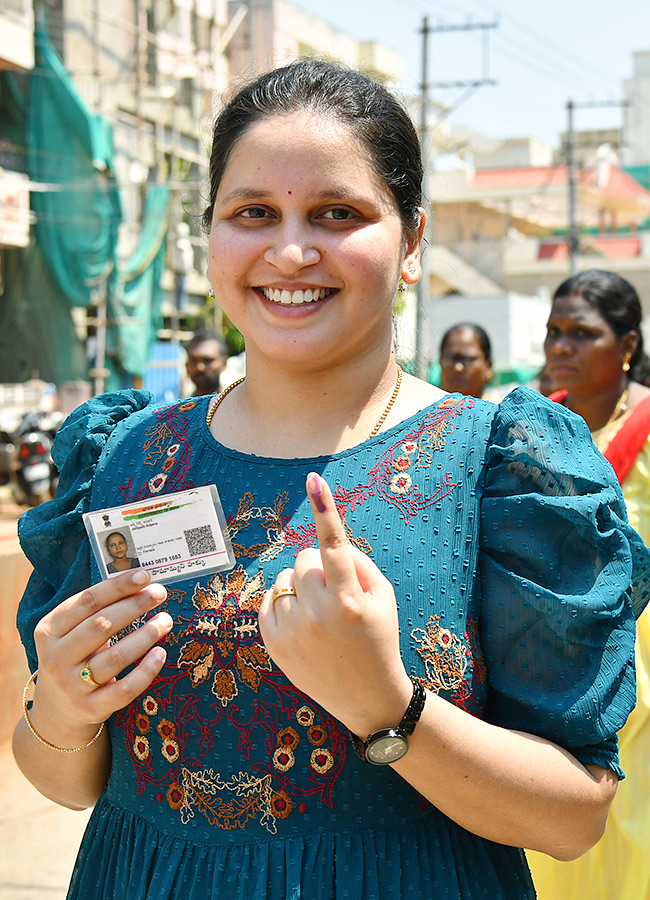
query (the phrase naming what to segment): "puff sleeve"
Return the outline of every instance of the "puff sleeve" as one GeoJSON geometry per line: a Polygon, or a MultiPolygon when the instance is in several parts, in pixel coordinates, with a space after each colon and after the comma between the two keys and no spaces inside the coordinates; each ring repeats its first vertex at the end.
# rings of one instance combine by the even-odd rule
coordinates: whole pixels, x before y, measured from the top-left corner
{"type": "Polygon", "coordinates": [[[88,586],[91,581],[90,548],[82,518],[82,514],[89,511],[93,479],[98,460],[111,434],[135,413],[152,405],[155,398],[147,391],[127,390],[102,395],[87,401],[67,418],[57,433],[52,450],[53,459],[60,473],[56,496],[53,500],[28,511],[19,519],[18,534],[22,548],[34,569],[18,609],[17,625],[26,650],[30,669],[38,667],[33,637],[34,628],[40,619],[63,600],[88,586]]]}
{"type": "Polygon", "coordinates": [[[627,522],[624,500],[612,469],[594,445],[583,419],[527,389],[517,389],[505,398],[495,414],[484,473],[479,561],[482,600],[481,635],[490,681],[486,718],[494,724],[537,734],[571,751],[580,761],[611,768],[619,774],[616,731],[621,728],[635,704],[634,640],[635,619],[647,602],[650,571],[650,552],[627,522]]]}

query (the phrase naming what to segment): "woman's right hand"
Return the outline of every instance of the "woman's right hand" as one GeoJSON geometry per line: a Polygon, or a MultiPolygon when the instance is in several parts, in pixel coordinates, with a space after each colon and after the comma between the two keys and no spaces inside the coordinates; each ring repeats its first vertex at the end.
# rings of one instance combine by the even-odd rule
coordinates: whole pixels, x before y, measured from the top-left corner
{"type": "Polygon", "coordinates": [[[99,724],[127,705],[148,688],[165,663],[166,650],[157,644],[173,628],[173,620],[167,612],[160,612],[132,630],[128,630],[137,620],[165,600],[165,586],[151,582],[146,570],[129,571],[95,585],[65,600],[39,622],[34,633],[39,669],[30,717],[36,730],[50,742],[64,748],[81,746],[91,739],[99,724]],[[83,679],[80,674],[88,660],[97,687],[83,679]],[[111,644],[111,638],[123,631],[128,632],[111,644]],[[132,664],[132,670],[122,678],[117,677],[132,664]]]}

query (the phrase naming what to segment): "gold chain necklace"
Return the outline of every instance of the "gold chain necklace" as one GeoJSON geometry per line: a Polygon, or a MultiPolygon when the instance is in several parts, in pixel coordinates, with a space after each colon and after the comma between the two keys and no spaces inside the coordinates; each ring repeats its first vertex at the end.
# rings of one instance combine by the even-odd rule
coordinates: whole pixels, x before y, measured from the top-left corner
{"type": "Polygon", "coordinates": [[[206,422],[209,428],[210,427],[213,417],[224,398],[235,388],[245,381],[245,376],[232,383],[217,396],[215,404],[208,410],[206,417],[206,422]]]}
{"type": "MultiPolygon", "coordinates": [[[[382,414],[370,433],[366,440],[368,440],[376,435],[380,430],[395,402],[399,392],[402,380],[402,370],[398,365],[396,382],[394,390],[382,414]]],[[[245,380],[245,376],[231,384],[218,395],[214,404],[208,411],[206,417],[206,422],[209,428],[213,418],[218,408],[223,400],[231,391],[245,380]]]]}
{"type": "Polygon", "coordinates": [[[397,398],[400,388],[402,380],[402,370],[398,365],[397,370],[397,375],[395,387],[386,407],[372,430],[366,439],[367,441],[378,433],[392,408],[397,398]]]}

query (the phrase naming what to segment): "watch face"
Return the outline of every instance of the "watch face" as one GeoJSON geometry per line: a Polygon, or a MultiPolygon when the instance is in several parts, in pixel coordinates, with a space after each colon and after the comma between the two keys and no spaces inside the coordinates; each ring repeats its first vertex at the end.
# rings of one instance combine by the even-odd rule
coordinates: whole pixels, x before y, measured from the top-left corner
{"type": "Polygon", "coordinates": [[[366,752],[366,759],[371,763],[377,765],[388,765],[398,760],[404,756],[408,750],[408,739],[393,729],[387,729],[369,737],[366,752]]]}

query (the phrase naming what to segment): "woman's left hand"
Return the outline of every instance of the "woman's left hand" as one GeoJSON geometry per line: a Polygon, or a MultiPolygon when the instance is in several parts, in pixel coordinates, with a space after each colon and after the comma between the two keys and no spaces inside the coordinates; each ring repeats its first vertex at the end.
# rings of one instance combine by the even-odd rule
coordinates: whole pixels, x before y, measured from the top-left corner
{"type": "MultiPolygon", "coordinates": [[[[310,475],[308,485],[320,550],[306,549],[297,556],[295,570],[285,569],[276,578],[275,591],[267,591],[260,610],[260,628],[269,653],[288,679],[360,737],[399,724],[412,694],[412,685],[400,658],[396,601],[391,585],[371,560],[349,544],[329,488],[319,476],[310,475]],[[294,586],[296,595],[282,593],[285,588],[294,586]]],[[[615,773],[595,766],[583,766],[567,751],[535,735],[509,730],[484,721],[428,690],[426,706],[409,743],[409,753],[393,765],[395,770],[443,813],[469,831],[499,843],[541,850],[565,860],[585,852],[602,834],[617,781],[615,773]]]]}
{"type": "Polygon", "coordinates": [[[293,683],[357,734],[364,737],[376,729],[398,725],[412,695],[412,684],[401,661],[397,609],[393,588],[371,559],[350,545],[327,483],[313,472],[307,480],[308,495],[311,502],[320,549],[305,549],[298,554],[294,569],[286,569],[279,573],[274,586],[264,596],[259,615],[261,633],[271,657],[293,683]],[[293,588],[295,593],[281,593],[286,588],[293,588]]]}

